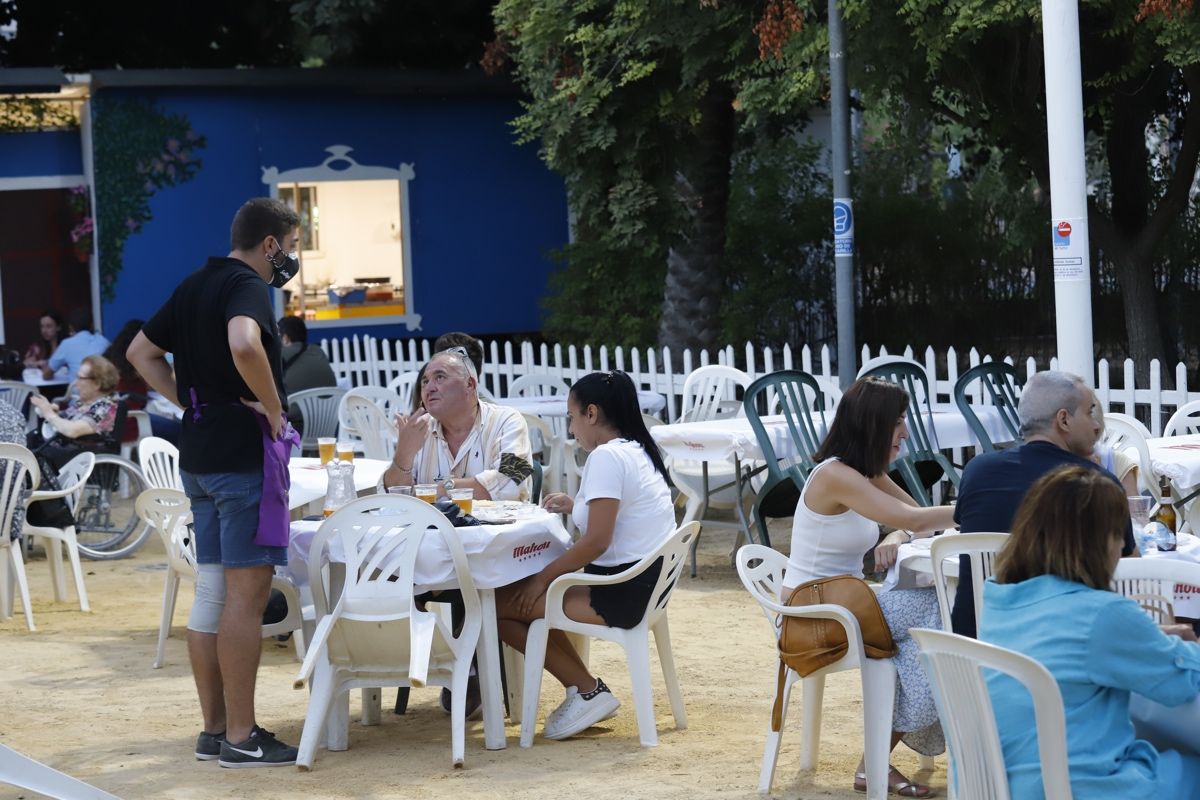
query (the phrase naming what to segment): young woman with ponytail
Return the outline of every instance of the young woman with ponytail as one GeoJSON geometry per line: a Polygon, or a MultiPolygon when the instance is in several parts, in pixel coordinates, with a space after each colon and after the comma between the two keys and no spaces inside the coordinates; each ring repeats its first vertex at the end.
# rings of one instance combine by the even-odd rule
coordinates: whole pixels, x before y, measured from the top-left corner
{"type": "MultiPolygon", "coordinates": [[[[635,386],[624,371],[588,374],[574,384],[568,398],[569,432],[589,454],[576,497],[554,493],[544,498],[543,507],[555,513],[570,513],[582,535],[568,551],[538,573],[497,592],[500,638],[523,653],[530,622],[545,616],[545,593],[552,581],[562,575],[582,569],[593,574],[619,574],[656,550],[675,528],[675,517],[664,462],[642,419],[635,386]]],[[[542,735],[552,739],[566,739],[605,719],[614,716],[620,704],[603,682],[591,674],[562,631],[550,630],[544,667],[566,687],[566,700],[547,717],[542,735]]],[[[641,620],[661,570],[661,560],[637,577],[614,586],[569,587],[564,598],[564,610],[571,620],[631,629],[641,620]]]]}

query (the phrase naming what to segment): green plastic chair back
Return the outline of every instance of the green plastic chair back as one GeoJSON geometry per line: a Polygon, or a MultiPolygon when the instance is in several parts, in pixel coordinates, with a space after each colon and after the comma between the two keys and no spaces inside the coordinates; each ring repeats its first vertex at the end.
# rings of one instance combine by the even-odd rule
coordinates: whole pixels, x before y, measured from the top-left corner
{"type": "Polygon", "coordinates": [[[752,512],[760,534],[760,543],[769,546],[766,518],[773,516],[789,516],[794,513],[795,501],[790,494],[781,497],[776,491],[782,484],[793,484],[797,495],[808,475],[816,465],[812,458],[828,428],[823,391],[813,376],[798,370],[783,370],[762,377],[749,384],[743,400],[744,411],[764,455],[766,477],[754,500],[752,512]],[[772,407],[771,398],[780,408],[781,422],[772,421],[771,428],[783,424],[797,454],[787,465],[781,464],[763,418],[765,410],[772,407]]]}
{"type": "Polygon", "coordinates": [[[1018,391],[1021,386],[1016,368],[1004,362],[988,362],[977,365],[961,375],[957,381],[954,390],[955,402],[985,452],[997,449],[977,415],[975,407],[967,400],[967,390],[974,381],[979,380],[981,387],[993,406],[999,411],[1002,420],[1010,435],[1009,441],[1020,442],[1020,423],[1017,411],[1018,405],[1018,391]]]}
{"type": "Polygon", "coordinates": [[[530,502],[536,505],[540,503],[543,480],[543,467],[535,457],[531,461],[533,470],[532,477],[531,497],[530,502]]]}

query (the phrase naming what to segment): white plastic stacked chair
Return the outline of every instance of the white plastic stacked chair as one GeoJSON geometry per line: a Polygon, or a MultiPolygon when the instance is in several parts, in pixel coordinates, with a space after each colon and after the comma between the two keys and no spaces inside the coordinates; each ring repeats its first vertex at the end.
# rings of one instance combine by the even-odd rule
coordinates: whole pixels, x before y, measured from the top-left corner
{"type": "Polygon", "coordinates": [[[407,371],[396,375],[387,385],[385,389],[398,397],[397,408],[407,413],[411,406],[414,392],[418,390],[416,383],[419,371],[407,371]]]}
{"type": "Polygon", "coordinates": [[[800,768],[807,771],[815,768],[819,751],[824,686],[827,674],[857,668],[861,674],[864,717],[864,746],[867,795],[870,800],[884,800],[888,792],[890,742],[897,670],[892,659],[870,659],[866,657],[857,617],[844,607],[830,604],[788,606],[779,601],[787,557],[769,547],[753,544],[740,547],[736,556],[737,572],[744,586],[760,605],[772,629],[773,641],[777,642],[783,617],[833,620],[844,627],[849,648],[841,659],[803,678],[790,668],[786,669],[781,698],[774,698],[782,710],[779,731],[768,729],[758,788],[759,793],[769,793],[777,762],[791,689],[796,681],[801,681],[803,690],[800,768]]]}
{"type": "Polygon", "coordinates": [[[930,557],[940,613],[944,630],[951,630],[952,591],[945,572],[945,559],[966,555],[970,557],[976,630],[978,628],[982,606],[982,595],[985,581],[993,574],[996,556],[1009,540],[1010,534],[999,532],[981,532],[961,534],[944,534],[933,538],[930,549],[930,557]]]}
{"type": "Polygon", "coordinates": [[[1182,435],[1200,434],[1200,400],[1188,402],[1181,406],[1177,410],[1169,419],[1163,431],[1163,437],[1182,435]]]}
{"type": "Polygon", "coordinates": [[[365,458],[387,460],[393,457],[397,439],[397,431],[387,413],[370,397],[355,390],[346,394],[342,399],[345,414],[352,424],[355,433],[361,441],[365,458]]]}
{"type": "Polygon", "coordinates": [[[1071,800],[1064,707],[1059,688],[1052,674],[1035,660],[1016,652],[951,633],[914,628],[910,632],[921,648],[922,658],[930,679],[953,765],[949,773],[953,795],[966,800],[1009,800],[1011,795],[991,698],[987,688],[984,670],[1001,672],[1020,682],[1029,692],[1032,698],[1044,793],[1046,800],[1071,800]]]}
{"type": "Polygon", "coordinates": [[[11,582],[15,579],[23,607],[27,626],[30,631],[35,630],[26,574],[20,546],[13,543],[11,536],[14,515],[24,502],[23,494],[28,486],[35,490],[40,481],[40,472],[35,458],[29,450],[17,444],[0,444],[0,551],[0,599],[0,619],[8,619],[13,613],[13,587],[11,582]]]}
{"type": "Polygon", "coordinates": [[[295,405],[300,409],[303,426],[303,435],[301,445],[301,452],[316,451],[319,437],[336,437],[338,432],[338,407],[342,397],[348,391],[339,387],[322,387],[292,393],[288,398],[288,406],[295,405]]]}
{"type": "MultiPolygon", "coordinates": [[[[181,580],[195,581],[197,574],[196,550],[193,533],[189,527],[192,520],[189,500],[182,490],[171,488],[154,488],[141,492],[135,506],[137,515],[158,532],[164,546],[168,559],[163,595],[156,655],[153,668],[161,668],[165,662],[165,649],[170,630],[181,580]]],[[[302,657],[304,649],[303,624],[300,595],[295,585],[286,577],[275,575],[272,579],[272,588],[283,592],[287,602],[287,616],[279,622],[262,626],[263,638],[291,632],[295,634],[297,656],[302,657]]]]}
{"type": "Polygon", "coordinates": [[[342,440],[356,443],[358,452],[362,452],[361,437],[349,416],[347,403],[349,397],[364,397],[373,401],[383,412],[389,424],[397,413],[409,413],[411,406],[403,401],[400,395],[393,391],[379,386],[364,385],[350,390],[339,401],[338,412],[339,436],[342,440]]]}
{"type": "Polygon", "coordinates": [[[153,488],[183,490],[179,467],[179,449],[167,440],[156,437],[148,437],[140,442],[138,450],[139,465],[149,486],[153,488]]]}
{"type": "Polygon", "coordinates": [[[409,496],[381,495],[352,501],[325,520],[311,543],[308,565],[318,624],[295,685],[299,689],[312,677],[310,699],[296,764],[303,769],[310,768],[332,704],[352,688],[372,688],[384,686],[443,686],[451,689],[452,760],[455,766],[463,765],[465,745],[465,708],[469,671],[482,626],[481,605],[459,537],[445,516],[428,504],[409,496]],[[449,552],[466,611],[461,631],[455,636],[447,619],[417,607],[413,597],[414,564],[424,536],[441,536],[449,552]]]}
{"type": "Polygon", "coordinates": [[[674,531],[658,549],[624,572],[609,576],[577,572],[560,576],[551,583],[545,594],[545,617],[530,624],[526,642],[521,719],[521,747],[532,746],[549,632],[551,628],[615,642],[624,649],[630,674],[640,741],[646,747],[657,746],[658,740],[650,678],[649,635],[653,633],[668,695],[678,730],[687,728],[686,714],[674,662],[667,616],[667,605],[680,577],[690,543],[699,528],[699,523],[691,522],[674,531]],[[635,627],[627,629],[578,622],[567,616],[563,604],[567,590],[574,586],[618,585],[644,572],[662,557],[661,570],[643,617],[635,627]]]}
{"type": "Polygon", "coordinates": [[[1152,437],[1151,433],[1136,417],[1119,413],[1106,413],[1104,417],[1105,423],[1104,443],[1116,450],[1127,450],[1132,447],[1137,453],[1139,486],[1150,491],[1156,502],[1161,501],[1161,491],[1152,466],[1147,440],[1152,437]]]}
{"type": "Polygon", "coordinates": [[[568,468],[564,462],[565,455],[569,451],[573,460],[575,450],[564,440],[556,435],[551,425],[541,418],[527,414],[522,414],[527,426],[533,453],[541,453],[541,463],[543,470],[542,497],[551,492],[561,492],[565,490],[568,473],[568,468]]]}
{"type": "MultiPolygon", "coordinates": [[[[6,380],[0,380],[0,402],[7,402],[19,411],[23,411],[28,398],[38,390],[35,386],[22,382],[6,380]]],[[[35,422],[35,413],[32,407],[28,410],[27,429],[33,429],[35,422]]]]}
{"type": "MultiPolygon", "coordinates": [[[[61,528],[31,525],[28,520],[28,507],[24,531],[25,535],[40,538],[44,543],[56,602],[63,602],[66,598],[66,586],[64,566],[62,560],[62,547],[66,549],[73,574],[75,587],[81,610],[85,612],[90,612],[80,561],[80,554],[75,525],[70,525],[61,528]]],[[[73,513],[77,507],[79,498],[91,474],[97,458],[92,452],[83,452],[71,459],[58,473],[60,490],[35,490],[29,497],[29,503],[60,499],[65,501],[73,513]]]]}

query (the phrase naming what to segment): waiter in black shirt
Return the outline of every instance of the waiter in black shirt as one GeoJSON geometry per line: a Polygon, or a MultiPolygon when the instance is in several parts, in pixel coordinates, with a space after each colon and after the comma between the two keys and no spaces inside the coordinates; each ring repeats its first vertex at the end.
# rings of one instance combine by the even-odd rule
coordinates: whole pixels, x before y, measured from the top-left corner
{"type": "Polygon", "coordinates": [[[286,564],[286,548],[256,543],[264,485],[263,455],[266,436],[278,441],[284,421],[280,340],[268,288],[282,286],[297,270],[298,215],[278,200],[256,197],[239,208],[231,227],[231,251],[227,257],[210,257],[204,267],[186,277],[129,346],[128,359],[151,387],[186,410],[180,443],[180,472],[194,515],[198,568],[195,602],[188,623],[188,649],[205,724],[194,749],[198,760],[218,760],[223,767],[280,766],[295,764],[296,751],[256,724],[254,694],[261,647],[261,623],[275,566],[286,564]],[[174,372],[166,357],[174,354],[174,372]]]}

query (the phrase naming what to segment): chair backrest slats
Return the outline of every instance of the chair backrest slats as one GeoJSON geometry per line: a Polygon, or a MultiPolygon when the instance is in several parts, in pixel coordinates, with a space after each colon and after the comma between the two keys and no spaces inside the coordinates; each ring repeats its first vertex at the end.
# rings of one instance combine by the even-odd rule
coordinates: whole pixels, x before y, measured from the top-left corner
{"type": "Polygon", "coordinates": [[[996,449],[967,395],[972,383],[978,381],[989,404],[997,409],[1012,441],[1020,441],[1020,424],[1017,412],[1021,385],[1016,368],[1005,362],[985,362],[970,369],[958,378],[954,388],[955,402],[985,452],[996,449]]]}
{"type": "Polygon", "coordinates": [[[813,411],[822,395],[821,387],[811,375],[797,370],[783,370],[758,378],[747,388],[743,403],[745,414],[764,454],[768,473],[773,480],[782,480],[785,471],[791,471],[801,483],[816,465],[812,458],[828,428],[828,422],[824,410],[813,411]],[[778,407],[791,440],[798,455],[785,468],[779,461],[760,409],[770,408],[771,402],[778,407]]]}

